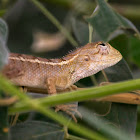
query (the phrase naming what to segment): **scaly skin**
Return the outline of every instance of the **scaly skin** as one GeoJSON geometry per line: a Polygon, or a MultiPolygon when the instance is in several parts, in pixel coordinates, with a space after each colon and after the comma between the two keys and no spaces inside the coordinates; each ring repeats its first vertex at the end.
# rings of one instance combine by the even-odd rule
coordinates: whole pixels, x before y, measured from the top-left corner
{"type": "MultiPolygon", "coordinates": [[[[115,64],[121,60],[122,56],[117,50],[112,47],[107,43],[99,42],[95,42],[97,43],[90,43],[70,53],[64,57],[60,59],[47,59],[35,57],[27,55],[11,53],[9,57],[9,61],[8,65],[5,66],[2,72],[7,78],[8,78],[16,85],[29,88],[33,88],[46,89],[49,94],[54,94],[59,90],[64,90],[72,85],[79,80],[85,77],[87,77],[96,73],[103,69],[111,66],[115,64]]],[[[77,122],[76,118],[75,117],[72,112],[74,111],[78,114],[79,114],[77,110],[72,107],[77,107],[74,105],[60,105],[56,107],[56,111],[62,110],[71,115],[73,119],[77,122]]]]}
{"type": "Polygon", "coordinates": [[[96,73],[103,69],[111,66],[115,64],[121,60],[122,56],[119,51],[118,51],[112,47],[107,43],[97,42],[95,43],[89,43],[83,47],[79,48],[60,59],[47,59],[35,57],[27,55],[11,53],[9,57],[9,64],[4,68],[3,73],[6,77],[7,77],[15,84],[19,86],[22,86],[36,88],[47,89],[48,93],[52,94],[56,93],[56,89],[61,89],[61,90],[65,89],[69,87],[79,80],[85,77],[87,77],[96,73]]]}

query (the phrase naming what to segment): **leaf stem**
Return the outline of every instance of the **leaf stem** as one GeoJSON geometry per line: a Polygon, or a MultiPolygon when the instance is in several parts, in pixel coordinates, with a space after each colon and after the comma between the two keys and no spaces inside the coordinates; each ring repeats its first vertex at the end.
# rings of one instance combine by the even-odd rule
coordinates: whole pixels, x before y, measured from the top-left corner
{"type": "Polygon", "coordinates": [[[33,110],[37,111],[51,118],[61,124],[65,126],[66,125],[68,125],[68,128],[77,133],[86,137],[90,139],[104,140],[108,140],[105,138],[100,134],[90,130],[90,129],[87,128],[81,125],[79,125],[73,122],[74,121],[69,122],[69,119],[68,119],[57,113],[56,113],[50,109],[46,108],[46,106],[39,103],[39,102],[32,99],[25,94],[22,93],[18,90],[8,81],[2,76],[0,74],[0,88],[1,90],[8,91],[7,93],[8,93],[15,96],[16,95],[21,101],[22,102],[27,105],[27,106],[33,110]]]}
{"type": "MultiPolygon", "coordinates": [[[[77,101],[81,101],[95,99],[97,98],[106,96],[111,95],[118,93],[128,92],[129,91],[136,90],[140,88],[140,79],[135,79],[137,80],[131,80],[123,82],[115,83],[114,83],[107,85],[97,87],[89,88],[82,90],[69,92],[67,93],[63,93],[58,95],[46,97],[38,99],[34,99],[34,102],[37,102],[43,105],[48,106],[54,106],[60,104],[71,102],[77,101]]],[[[15,113],[21,111],[28,111],[31,109],[25,104],[21,103],[17,103],[13,108],[10,108],[10,112],[14,112],[15,113]]],[[[6,89],[7,89],[7,87],[3,88],[6,89]]]]}
{"type": "MultiPolygon", "coordinates": [[[[88,24],[89,30],[89,43],[93,42],[92,41],[93,35],[92,37],[93,33],[93,28],[90,23],[88,24]]],[[[95,86],[99,84],[98,83],[95,77],[95,75],[94,75],[90,76],[90,77],[92,81],[92,82],[95,86]]]]}
{"type": "Polygon", "coordinates": [[[104,70],[101,71],[107,83],[108,81],[109,83],[109,80],[104,70]]]}
{"type": "Polygon", "coordinates": [[[72,140],[86,140],[88,139],[84,139],[73,135],[67,135],[69,136],[65,139],[72,140]]]}
{"type": "MultiPolygon", "coordinates": [[[[91,139],[102,140],[107,140],[106,138],[97,133],[93,131],[90,131],[92,130],[86,128],[81,125],[79,125],[71,121],[70,123],[69,121],[68,128],[76,132],[81,135],[82,133],[82,135],[87,137],[91,139]]],[[[64,118],[62,115],[58,114],[53,111],[49,109],[47,109],[44,107],[40,105],[38,105],[38,108],[37,106],[36,111],[38,111],[46,116],[47,116],[60,123],[61,124],[66,125],[68,121],[68,119],[64,118]]]]}
{"type": "Polygon", "coordinates": [[[93,42],[92,41],[93,28],[90,23],[88,23],[89,31],[89,43],[93,42]]]}

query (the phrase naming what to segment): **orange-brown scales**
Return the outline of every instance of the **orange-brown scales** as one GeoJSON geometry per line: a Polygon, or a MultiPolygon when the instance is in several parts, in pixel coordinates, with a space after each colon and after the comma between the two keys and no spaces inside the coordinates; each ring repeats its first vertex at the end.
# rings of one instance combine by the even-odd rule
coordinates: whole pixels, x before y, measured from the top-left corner
{"type": "Polygon", "coordinates": [[[97,43],[89,43],[83,47],[79,48],[60,59],[48,59],[31,56],[27,55],[11,53],[9,57],[9,62],[4,68],[2,72],[5,76],[9,78],[13,83],[19,86],[32,87],[37,88],[41,88],[45,89],[49,92],[48,93],[52,94],[56,93],[56,89],[64,89],[70,86],[79,80],[85,77],[87,77],[94,74],[103,69],[111,66],[115,64],[121,60],[122,59],[122,55],[117,50],[112,47],[107,43],[99,42],[95,42],[97,43]]]}

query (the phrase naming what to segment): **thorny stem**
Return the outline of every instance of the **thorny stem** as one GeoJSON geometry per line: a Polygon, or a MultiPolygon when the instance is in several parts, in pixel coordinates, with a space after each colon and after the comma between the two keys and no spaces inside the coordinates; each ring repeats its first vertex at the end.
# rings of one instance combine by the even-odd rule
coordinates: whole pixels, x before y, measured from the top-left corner
{"type": "Polygon", "coordinates": [[[55,25],[66,37],[73,46],[77,47],[78,45],[78,44],[75,40],[67,30],[66,28],[62,26],[60,22],[49,12],[47,8],[42,5],[39,1],[35,0],[31,0],[34,5],[39,9],[40,9],[41,12],[55,25]]]}

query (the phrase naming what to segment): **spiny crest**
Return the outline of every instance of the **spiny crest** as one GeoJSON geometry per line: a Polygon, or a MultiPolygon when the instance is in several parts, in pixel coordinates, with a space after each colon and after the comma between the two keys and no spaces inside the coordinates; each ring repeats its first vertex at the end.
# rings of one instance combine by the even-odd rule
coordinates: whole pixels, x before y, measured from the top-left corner
{"type": "Polygon", "coordinates": [[[48,59],[37,57],[26,55],[16,54],[12,53],[9,57],[10,60],[14,60],[24,62],[36,63],[40,64],[53,65],[53,66],[58,65],[64,65],[69,63],[73,61],[78,55],[78,54],[72,57],[68,60],[60,59],[48,59]]]}

